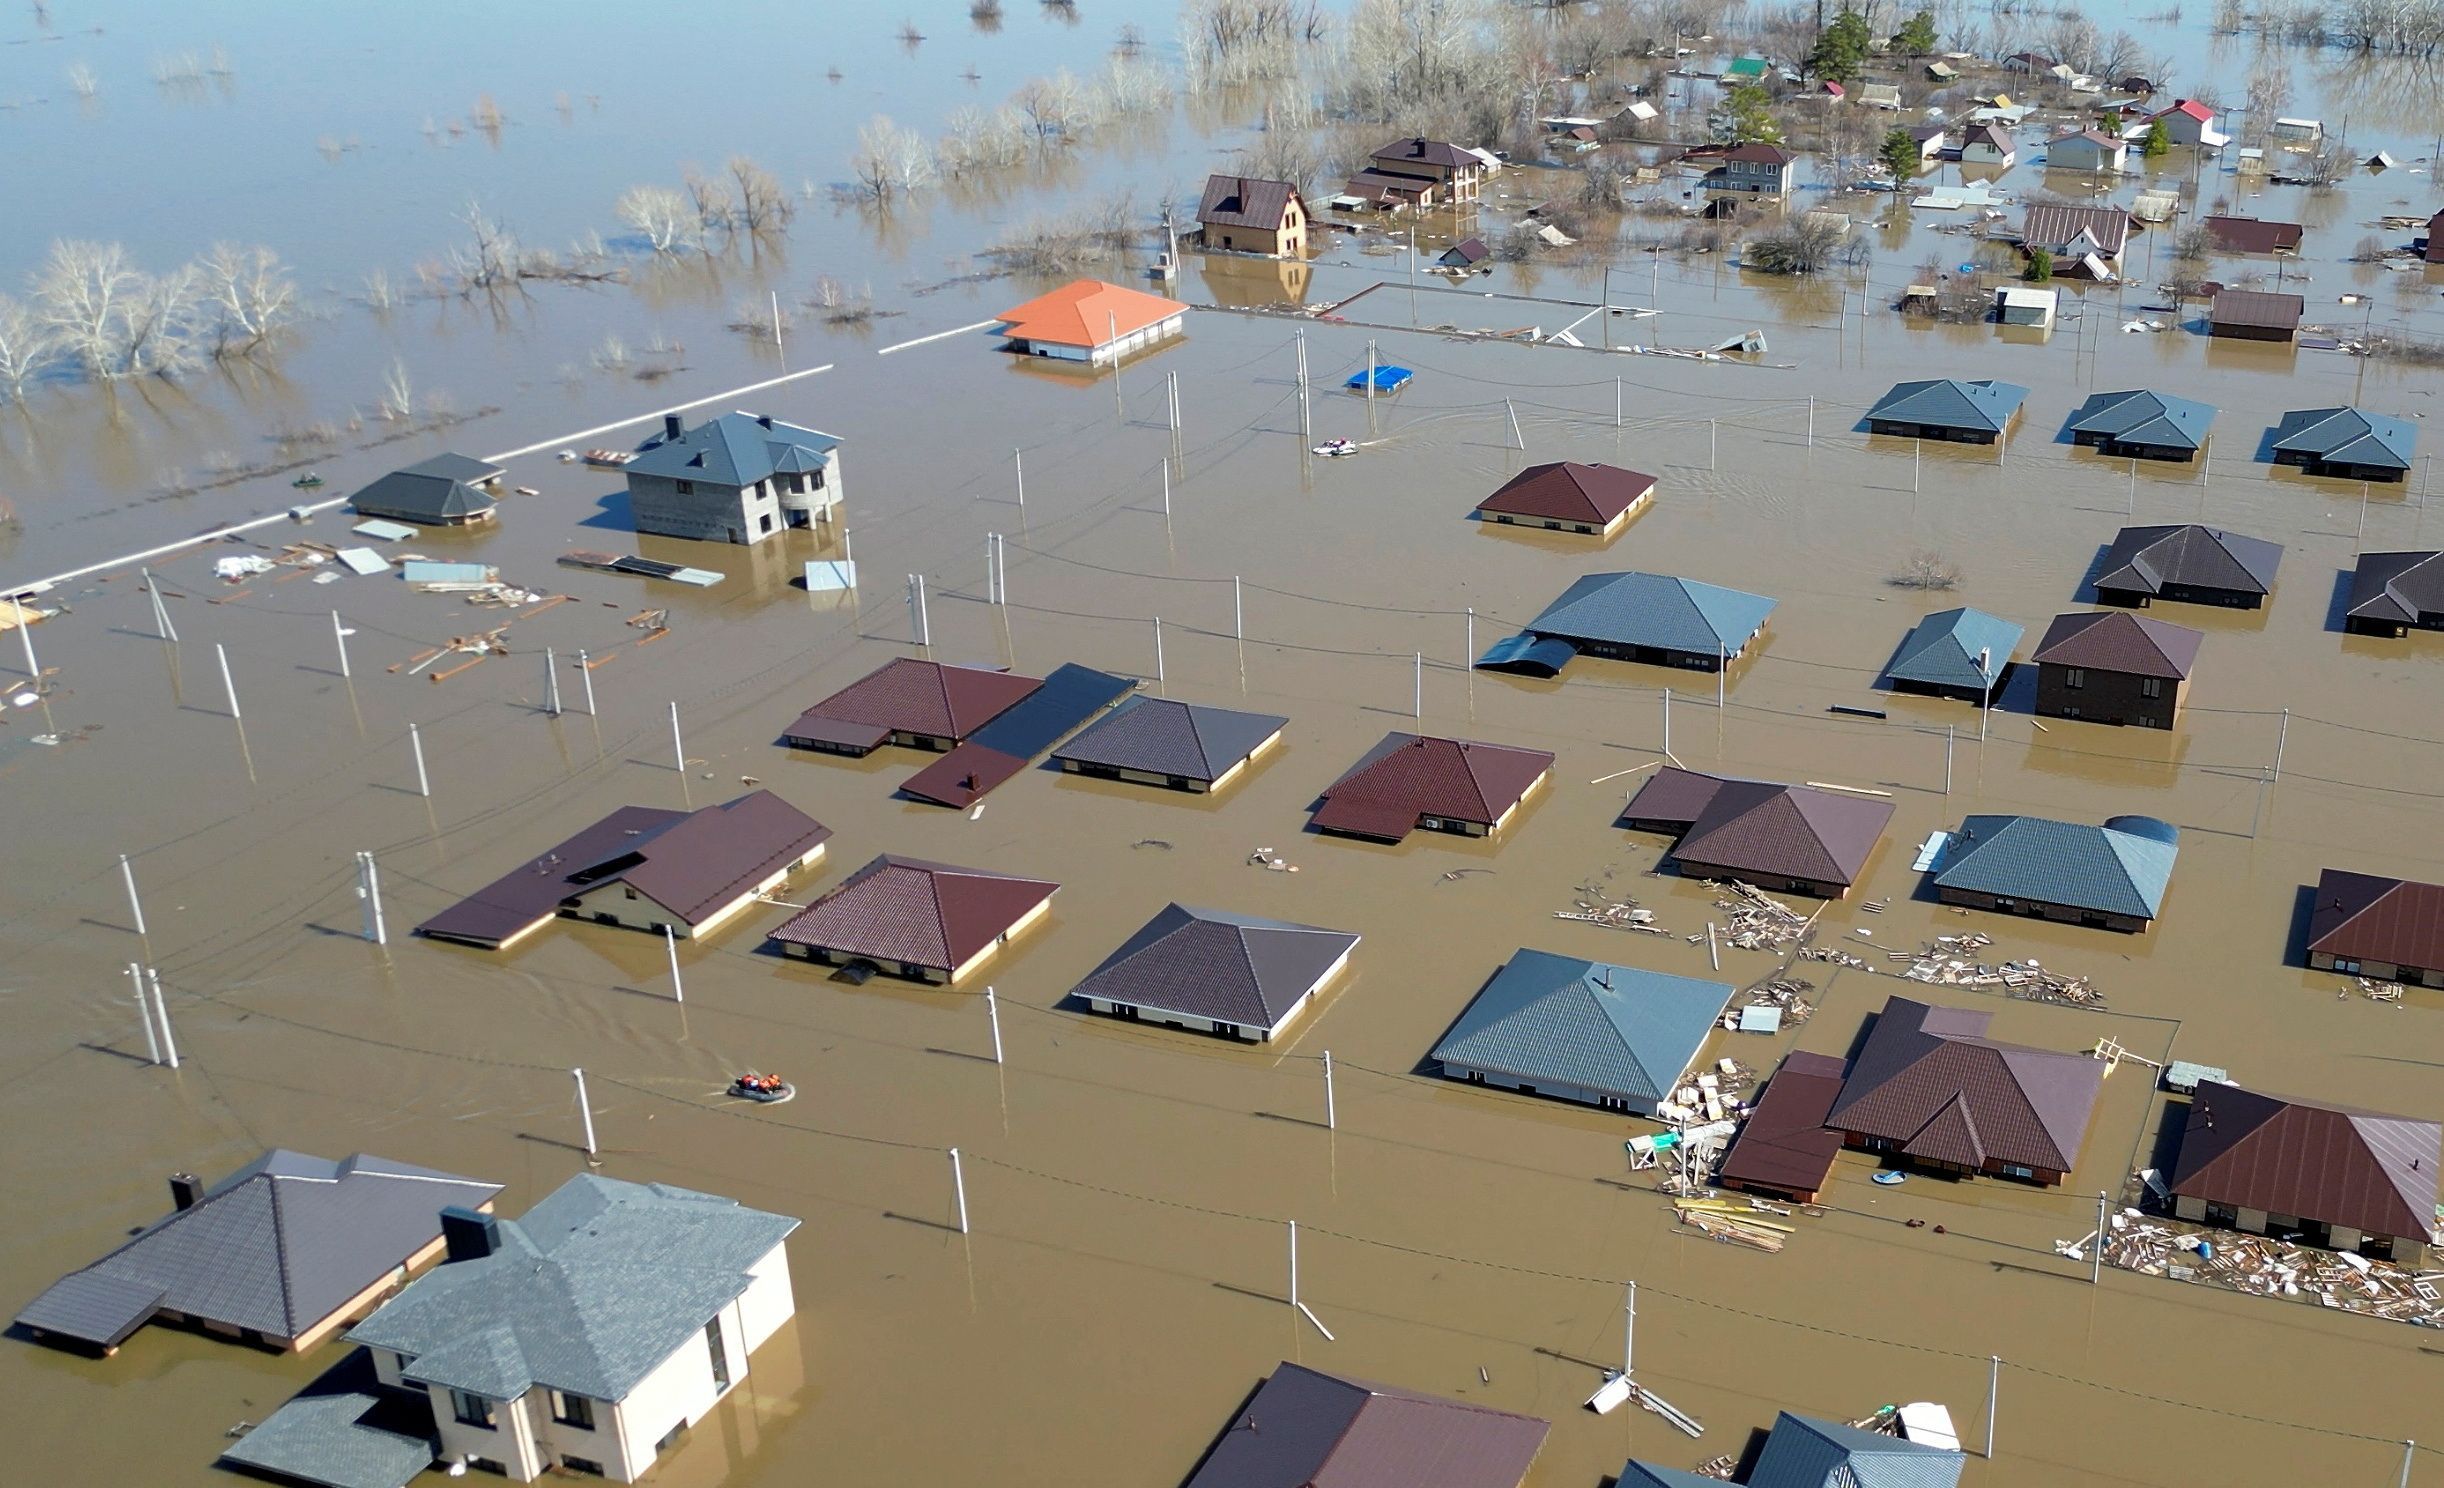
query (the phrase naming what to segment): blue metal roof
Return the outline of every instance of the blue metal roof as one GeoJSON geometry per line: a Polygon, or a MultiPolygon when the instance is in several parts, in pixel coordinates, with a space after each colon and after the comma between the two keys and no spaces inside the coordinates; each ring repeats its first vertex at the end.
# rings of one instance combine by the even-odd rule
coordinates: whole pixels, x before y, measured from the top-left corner
{"type": "Polygon", "coordinates": [[[1771,598],[1677,577],[1638,572],[1591,574],[1578,579],[1527,626],[1531,634],[1581,641],[1598,641],[1699,654],[1741,650],[1764,624],[1777,603],[1771,598]]]}
{"type": "MultiPolygon", "coordinates": [[[[1415,375],[1410,369],[1387,364],[1376,367],[1373,373],[1374,389],[1379,392],[1396,391],[1415,375]]],[[[1368,382],[1370,374],[1363,372],[1351,374],[1344,387],[1354,390],[1363,390],[1368,382]]]]}
{"type": "Polygon", "coordinates": [[[1625,1463],[1616,1479],[1615,1488],[1721,1488],[1722,1480],[1702,1476],[1693,1472],[1632,1460],[1625,1463]]]}
{"type": "Polygon", "coordinates": [[[1521,948],[1490,981],[1432,1053],[1439,1061],[1512,1075],[1531,1083],[1577,1086],[1649,1105],[1666,1095],[1698,1055],[1732,993],[1728,985],[1521,948]]]}
{"type": "Polygon", "coordinates": [[[2196,450],[2201,448],[2216,411],[2210,404],[2145,390],[2095,394],[2075,412],[2069,426],[2073,432],[2102,433],[2119,442],[2166,448],[2196,450]]]}
{"type": "Polygon", "coordinates": [[[781,472],[818,469],[841,442],[836,436],[741,412],[732,412],[687,429],[678,439],[663,439],[648,446],[623,469],[629,474],[702,481],[719,486],[744,487],[781,472]]]}
{"type": "Polygon", "coordinates": [[[2146,829],[2133,830],[2127,817],[2098,827],[2026,816],[1975,815],[1950,836],[1933,870],[1936,886],[2149,919],[2157,916],[2177,858],[2178,845],[2171,828],[2148,817],[2146,829]]]}
{"type": "Polygon", "coordinates": [[[1556,676],[1577,653],[1577,647],[1568,640],[1539,636],[1531,632],[1523,632],[1494,643],[1475,664],[1477,668],[1503,670],[1543,677],[1556,676]]]}
{"type": "Polygon", "coordinates": [[[1135,679],[1108,674],[1072,663],[1057,668],[1033,691],[970,735],[970,741],[1027,761],[1035,757],[1116,701],[1135,690],[1135,679]]]}
{"type": "Polygon", "coordinates": [[[1956,608],[1928,615],[1905,637],[1887,673],[1893,679],[1926,685],[1980,689],[1986,687],[2005,670],[2024,632],[2021,626],[1974,608],[1956,608]],[[1981,674],[1977,659],[1981,650],[1989,652],[1988,671],[1981,674]]]}
{"type": "Polygon", "coordinates": [[[1781,1412],[1748,1479],[1748,1488],[1957,1488],[1966,1460],[1964,1452],[1870,1432],[1849,1426],[1781,1412]]]}
{"type": "Polygon", "coordinates": [[[1899,382],[1869,411],[1868,419],[2000,433],[2027,395],[2026,387],[1995,380],[1934,379],[1899,382]]]}
{"type": "Polygon", "coordinates": [[[2416,442],[2415,428],[2409,421],[2347,407],[2291,411],[2285,414],[2274,430],[2274,449],[2278,452],[2304,452],[2322,461],[2408,470],[2416,442]]]}

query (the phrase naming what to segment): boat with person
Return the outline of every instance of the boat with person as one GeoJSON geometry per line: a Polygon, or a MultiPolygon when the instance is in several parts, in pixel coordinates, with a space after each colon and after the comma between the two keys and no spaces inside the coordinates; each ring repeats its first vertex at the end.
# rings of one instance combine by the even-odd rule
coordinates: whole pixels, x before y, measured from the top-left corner
{"type": "Polygon", "coordinates": [[[794,1085],[774,1075],[749,1072],[735,1077],[727,1091],[728,1096],[762,1104],[779,1104],[793,1099],[796,1093],[794,1085]]]}

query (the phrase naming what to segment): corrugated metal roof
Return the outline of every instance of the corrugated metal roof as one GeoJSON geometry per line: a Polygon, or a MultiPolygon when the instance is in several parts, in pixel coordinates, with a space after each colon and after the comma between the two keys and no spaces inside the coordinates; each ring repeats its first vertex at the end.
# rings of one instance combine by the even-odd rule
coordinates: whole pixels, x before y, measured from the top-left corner
{"type": "MultiPolygon", "coordinates": [[[[2109,258],[2123,253],[2131,230],[2131,216],[2125,208],[2039,203],[2027,207],[2021,231],[2024,244],[2058,253],[2095,251],[2109,258]]],[[[2119,144],[2101,136],[2091,136],[2098,144],[2119,144]]],[[[2056,140],[2052,144],[2057,151],[2066,141],[2056,140]]]]}
{"type": "Polygon", "coordinates": [[[2211,324],[2286,330],[2296,330],[2304,313],[2304,299],[2295,294],[2225,289],[2217,292],[2210,303],[2209,318],[2211,324]]]}
{"type": "Polygon", "coordinates": [[[685,430],[678,439],[661,438],[649,444],[623,468],[624,474],[688,480],[732,488],[746,487],[788,469],[819,469],[841,442],[836,436],[762,416],[733,411],[685,430]]]}
{"type": "Polygon", "coordinates": [[[2354,571],[2347,613],[2352,617],[2415,625],[2425,616],[2444,612],[2444,552],[2420,551],[2362,554],[2354,571]]]}
{"type": "Polygon", "coordinates": [[[1906,381],[1894,385],[1868,412],[1868,420],[1985,432],[2002,432],[2027,395],[2026,387],[1990,379],[1967,381],[1950,378],[1906,381]]]}
{"type": "Polygon", "coordinates": [[[2201,224],[2221,251],[2240,254],[2269,254],[2297,252],[2301,245],[2305,230],[2301,224],[2271,221],[2245,216],[2209,215],[2201,219],[2201,224]]]}
{"type": "Polygon", "coordinates": [[[1534,518],[1607,525],[1654,490],[1656,477],[1606,464],[1563,461],[1531,466],[1511,478],[1476,506],[1478,512],[1504,513],[1534,518]]]}
{"type": "Polygon", "coordinates": [[[2021,626],[1974,608],[1955,608],[1926,616],[1904,639],[1887,673],[1891,678],[1927,685],[1985,689],[2001,676],[2024,632],[2021,626]],[[1981,671],[1978,659],[1981,650],[1987,653],[1986,668],[1981,671]]]}
{"type": "Polygon", "coordinates": [[[2372,1113],[2251,1091],[2209,1080],[2196,1089],[2168,1186],[2175,1195],[2353,1228],[2368,1234],[2444,1242],[2436,1216],[2439,1169],[2444,1169],[2444,1123],[2372,1113]]]}
{"type": "Polygon", "coordinates": [[[974,957],[1056,892],[1059,884],[887,855],[873,860],[771,933],[776,940],[825,948],[850,955],[952,971],[974,957]]]}
{"type": "Polygon", "coordinates": [[[2238,594],[2270,595],[2284,549],[2279,544],[2197,524],[2132,526],[2121,529],[2099,563],[2096,588],[2155,596],[2167,585],[2221,590],[2238,594]]]}
{"type": "Polygon", "coordinates": [[[1779,1413],[1747,1481],[1749,1488],[1956,1488],[1965,1466],[1965,1453],[1785,1412],[1779,1413]]]}
{"type": "Polygon", "coordinates": [[[1700,1052],[1733,991],[1728,985],[1522,948],[1491,979],[1432,1053],[1443,1063],[1503,1073],[1532,1084],[1563,1084],[1598,1091],[1647,1107],[1667,1095],[1700,1052]]]}
{"type": "Polygon", "coordinates": [[[1719,1167],[1720,1177],[1799,1194],[1821,1190],[1843,1141],[1840,1135],[1826,1128],[1825,1120],[1842,1087],[1845,1068],[1842,1058],[1793,1050],[1766,1082],[1762,1093],[1719,1167]]]}
{"type": "Polygon", "coordinates": [[[1296,186],[1288,182],[1220,173],[1210,174],[1196,218],[1202,225],[1240,227],[1271,231],[1279,231],[1289,205],[1300,198],[1296,186]]]}
{"type": "Polygon", "coordinates": [[[1144,696],[1131,697],[1054,752],[1053,757],[1210,783],[1250,756],[1286,726],[1287,718],[1144,696]]]}
{"type": "Polygon", "coordinates": [[[2092,395],[2073,416],[2069,424],[2070,431],[2102,433],[2121,443],[2194,451],[2202,447],[2216,411],[2211,405],[2150,390],[2130,390],[2092,395]]]}
{"type": "Polygon", "coordinates": [[[1583,575],[1542,611],[1526,628],[1534,635],[1653,648],[1699,655],[1741,650],[1765,624],[1777,602],[1772,598],[1687,579],[1639,571],[1583,575]]]}
{"type": "Polygon", "coordinates": [[[1358,935],[1295,923],[1173,904],[1161,911],[1072,989],[1072,997],[1104,1000],[1271,1031],[1361,939],[1358,935]]]}
{"type": "Polygon", "coordinates": [[[2087,1056],[2003,1044],[1983,1037],[1990,1016],[1981,1011],[1935,1007],[1898,996],[1888,998],[1828,1114],[1827,1123],[1839,1130],[1886,1138],[1914,1156],[1975,1168],[1991,1160],[2062,1172],[2073,1169],[2105,1073],[2102,1062],[2087,1056]]]}
{"type": "Polygon", "coordinates": [[[2444,969],[2444,886],[2329,868],[2323,871],[2315,891],[2305,950],[2349,959],[2424,969],[2444,969]]]}
{"type": "Polygon", "coordinates": [[[1343,1378],[1285,1361],[1259,1388],[1205,1458],[1184,1488],[1518,1488],[1550,1428],[1535,1418],[1343,1378]]]}
{"type": "Polygon", "coordinates": [[[2408,470],[2416,445],[2416,428],[2410,421],[2347,407],[2287,411],[2275,428],[2273,446],[2276,452],[2304,452],[2324,462],[2408,470]]]}
{"type": "Polygon", "coordinates": [[[2204,638],[2200,631],[2116,610],[2062,614],[2054,619],[2032,655],[2040,663],[2172,680],[2188,678],[2204,638]]]}
{"type": "Polygon", "coordinates": [[[1424,815],[1488,826],[1495,824],[1550,770],[1554,757],[1551,752],[1395,732],[1389,734],[1323,794],[1322,803],[1310,820],[1318,829],[1396,841],[1407,835],[1424,815]]]}
{"type": "Polygon", "coordinates": [[[1974,815],[1950,836],[1934,870],[1936,886],[2147,919],[2157,916],[2175,863],[2178,845],[2107,826],[2090,826],[2027,816],[1974,815]]]}

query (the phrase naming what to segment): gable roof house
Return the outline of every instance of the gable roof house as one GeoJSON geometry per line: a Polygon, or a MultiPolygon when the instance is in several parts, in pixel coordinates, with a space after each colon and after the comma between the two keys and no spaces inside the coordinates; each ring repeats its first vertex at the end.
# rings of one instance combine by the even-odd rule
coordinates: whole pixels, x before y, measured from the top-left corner
{"type": "Polygon", "coordinates": [[[1670,855],[1683,877],[1739,880],[1768,890],[1804,893],[1826,898],[1844,898],[1879,843],[1895,807],[1888,801],[1802,786],[1718,776],[1667,765],[1646,780],[1624,808],[1622,823],[1637,829],[1678,833],[1678,840],[1670,855]]]}
{"type": "Polygon", "coordinates": [[[1898,111],[1903,105],[1898,85],[1886,83],[1865,83],[1859,90],[1859,100],[1862,105],[1886,111],[1898,111]]]}
{"type": "Polygon", "coordinates": [[[2412,984],[2444,987],[2444,886],[2330,868],[2323,870],[2316,888],[2305,943],[2306,959],[2311,968],[2412,984]]]}
{"type": "Polygon", "coordinates": [[[2007,167],[2016,160],[2016,145],[2008,129],[1992,122],[1970,125],[1964,134],[1958,158],[1965,164],[1987,164],[2007,167]]]}
{"type": "Polygon", "coordinates": [[[2444,629],[2444,551],[2422,550],[2361,554],[2353,573],[2345,616],[2345,628],[2352,633],[2401,637],[2411,628],[2444,629]]]}
{"type": "Polygon", "coordinates": [[[1842,1087],[1846,1064],[1836,1056],[1793,1050],[1771,1075],[1718,1167],[1715,1182],[1724,1189],[1762,1195],[1800,1204],[1817,1203],[1827,1183],[1843,1139],[1825,1126],[1825,1120],[1842,1087]]]}
{"type": "Polygon", "coordinates": [[[1526,797],[1547,779],[1555,756],[1546,751],[1392,732],[1324,792],[1310,823],[1319,832],[1396,843],[1417,829],[1480,837],[1500,832],[1526,797]]]}
{"type": "Polygon", "coordinates": [[[2404,481],[2412,462],[2416,440],[2415,426],[2408,421],[2347,406],[2286,412],[2272,432],[2272,462],[2296,466],[2311,475],[2364,481],[2398,483],[2404,481]]]}
{"type": "Polygon", "coordinates": [[[1531,465],[1507,481],[1474,508],[1479,521],[1502,525],[1515,525],[1613,538],[1652,500],[1658,482],[1654,476],[1602,463],[1563,461],[1531,465]]]}
{"type": "Polygon", "coordinates": [[[2132,390],[2091,395],[2073,415],[2067,426],[2075,445],[2096,449],[2107,456],[2185,462],[2193,460],[2203,447],[2216,410],[2208,404],[2148,390],[2132,390]]]}
{"type": "Polygon", "coordinates": [[[1294,183],[1228,174],[1210,174],[1197,215],[1205,246],[1290,258],[1304,258],[1308,246],[1309,216],[1303,199],[1294,183]]]}
{"type": "Polygon", "coordinates": [[[1714,153],[1711,158],[1719,162],[1707,172],[1702,184],[1708,189],[1766,194],[1787,194],[1793,189],[1797,156],[1779,146],[1765,143],[1747,143],[1714,153]]]}
{"type": "MultiPolygon", "coordinates": [[[[1747,1480],[1748,1488],[1957,1488],[1967,1459],[1964,1451],[1783,1411],[1778,1414],[1747,1480]]],[[[1632,1460],[1618,1476],[1616,1488],[1706,1488],[1720,1480],[1632,1460]]]]}
{"type": "Polygon", "coordinates": [[[417,926],[418,934],[494,950],[505,948],[559,917],[691,938],[709,933],[784,885],[791,876],[820,860],[832,831],[767,789],[691,811],[626,806],[417,926]]]}
{"type": "Polygon", "coordinates": [[[2208,214],[2200,223],[2219,252],[2240,255],[2298,255],[2304,234],[2303,225],[2296,223],[2267,221],[2254,217],[2208,214]]]}
{"type": "Polygon", "coordinates": [[[1577,655],[1717,672],[1742,656],[1761,633],[1776,603],[1772,598],[1678,577],[1637,572],[1583,575],[1533,619],[1523,632],[1492,645],[1476,663],[1476,667],[1551,677],[1577,655]]]}
{"type": "Polygon", "coordinates": [[[498,482],[504,471],[499,465],[461,455],[446,453],[388,473],[353,494],[349,507],[360,516],[381,518],[423,526],[463,526],[491,520],[496,515],[498,482]]]}
{"type": "Polygon", "coordinates": [[[2101,130],[2086,129],[2055,137],[2048,142],[2046,164],[2049,169],[2102,174],[2118,174],[2125,171],[2129,146],[2127,141],[2101,130]]]}
{"type": "Polygon", "coordinates": [[[2295,337],[2304,315],[2304,299],[2294,294],[2220,288],[2211,298],[2207,318],[2210,337],[2289,342],[2295,337]]]}
{"type": "Polygon", "coordinates": [[[2125,131],[2125,137],[2135,141],[2144,140],[2156,122],[2163,122],[2171,143],[2182,146],[2218,148],[2230,142],[2230,137],[2216,127],[2216,111],[2201,102],[2185,99],[2133,123],[2125,131]]]}
{"type": "Polygon", "coordinates": [[[1464,271],[1472,269],[1490,257],[1492,252],[1480,237],[1469,237],[1461,240],[1445,250],[1434,260],[1436,266],[1445,270],[1464,271]]]}
{"type": "Polygon", "coordinates": [[[696,1191],[585,1174],[571,1178],[514,1222],[454,1209],[442,1213],[449,1258],[347,1335],[370,1350],[382,1385],[426,1397],[442,1460],[462,1461],[525,1483],[555,1472],[637,1482],[669,1445],[749,1375],[752,1353],[793,1317],[795,1310],[785,1242],[800,1222],[696,1191]]]}
{"type": "Polygon", "coordinates": [[[2178,1155],[2167,1181],[2178,1217],[2258,1234],[2299,1234],[2311,1244],[2414,1264],[2422,1263],[2429,1245],[2444,1244],[2444,1225],[2438,1222],[2438,1173],[2444,1166],[2444,1124],[2265,1094],[2218,1081],[2204,1081],[2192,1098],[2178,1155]]]}
{"type": "Polygon", "coordinates": [[[1938,1172],[2009,1177],[2044,1186],[2058,1186],[2074,1167],[2106,1071],[2103,1062],[2084,1053],[2064,1053],[2004,1043],[1985,1037],[1992,1016],[1987,1011],[1940,1007],[1893,995],[1888,999],[1850,1068],[1825,1121],[1851,1147],[1892,1156],[1938,1172]]]}
{"type": "Polygon", "coordinates": [[[1219,790],[1278,742],[1287,718],[1140,695],[1128,699],[1052,754],[1064,772],[1199,793],[1219,790]]]}
{"type": "Polygon", "coordinates": [[[996,318],[1007,349],[1018,355],[1103,366],[1155,345],[1182,332],[1187,305],[1136,289],[1083,278],[1003,312],[996,318]]]}
{"type": "Polygon", "coordinates": [[[1270,1041],[1301,1014],[1347,962],[1360,936],[1284,921],[1172,904],[1159,913],[1073,988],[1070,995],[1089,1011],[1255,1042],[1270,1041]]]}
{"type": "Polygon", "coordinates": [[[830,520],[842,500],[838,436],[736,411],[688,428],[679,414],[665,414],[663,433],[623,466],[634,528],[640,534],[751,545],[785,530],[830,520]]]}
{"type": "Polygon", "coordinates": [[[157,1321],[293,1352],[309,1350],[370,1311],[443,1248],[438,1212],[451,1204],[488,1209],[501,1185],[363,1154],[336,1161],[276,1148],[208,1187],[191,1173],[170,1177],[174,1209],[100,1259],[60,1279],[21,1309],[14,1321],[40,1339],[109,1355],[147,1322],[157,1321]]]}
{"type": "Polygon", "coordinates": [[[2058,261],[2077,261],[2092,254],[2107,260],[2118,259],[2125,250],[2134,222],[2127,208],[2038,203],[2027,206],[2020,233],[2024,249],[2043,248],[2058,261]]]}
{"type": "Polygon", "coordinates": [[[794,748],[861,757],[885,743],[945,753],[1041,687],[1043,680],[994,669],[954,665],[900,656],[807,709],[782,735],[782,742],[794,748]]]}
{"type": "Polygon", "coordinates": [[[1369,166],[1348,180],[1346,193],[1383,207],[1415,205],[1421,208],[1477,201],[1487,169],[1484,159],[1473,150],[1448,142],[1415,137],[1392,141],[1372,152],[1369,166]]]}
{"type": "Polygon", "coordinates": [[[1550,1428],[1540,1419],[1337,1376],[1285,1361],[1259,1387],[1213,1445],[1183,1488],[1519,1488],[1550,1428]]]}
{"type": "Polygon", "coordinates": [[[1894,385],[1870,410],[1864,419],[1871,433],[1982,444],[1993,444],[2007,432],[2028,392],[2025,387],[1992,379],[1964,380],[1949,378],[1905,381],[1894,385]]]}
{"type": "Polygon", "coordinates": [[[2130,815],[2111,817],[2101,826],[2014,815],[1972,815],[1940,841],[1929,869],[1939,902],[2134,933],[2142,931],[2159,915],[2177,858],[2179,838],[2173,826],[2153,818],[2130,815]]]}
{"type": "Polygon", "coordinates": [[[866,962],[884,974],[950,986],[975,970],[997,950],[1046,915],[1059,884],[883,854],[771,932],[783,955],[844,968],[866,962]]]}
{"type": "Polygon", "coordinates": [[[2193,523],[2127,527],[2120,531],[2100,561],[2094,582],[2100,603],[2146,608],[2156,599],[2247,609],[2259,609],[2270,595],[2284,548],[2279,544],[2193,523]]]}
{"type": "Polygon", "coordinates": [[[1979,610],[1964,607],[1937,612],[1926,617],[1905,636],[1886,670],[1886,680],[1894,690],[1950,697],[1987,705],[2006,679],[2013,664],[2011,657],[2024,632],[2021,626],[1979,610]]]}
{"type": "Polygon", "coordinates": [[[2113,724],[2168,729],[2176,722],[2203,637],[2201,632],[2119,610],[2057,615],[2032,655],[2039,672],[2034,711],[2041,715],[2113,724]]]}
{"type": "Polygon", "coordinates": [[[1431,1053],[1446,1079],[1494,1086],[1646,1116],[1671,1098],[1686,1071],[1696,1062],[1733,992],[1728,985],[1522,948],[1488,981],[1431,1053]]]}

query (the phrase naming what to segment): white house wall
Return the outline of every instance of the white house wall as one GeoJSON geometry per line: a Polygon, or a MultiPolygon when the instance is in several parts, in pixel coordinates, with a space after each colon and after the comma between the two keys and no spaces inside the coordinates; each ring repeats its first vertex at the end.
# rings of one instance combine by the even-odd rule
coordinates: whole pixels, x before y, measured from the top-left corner
{"type": "Polygon", "coordinates": [[[743,1348],[750,1353],[759,1347],[794,1316],[794,1292],[784,1243],[776,1245],[750,1269],[751,1283],[737,1304],[742,1330],[740,1335],[743,1348]]]}

